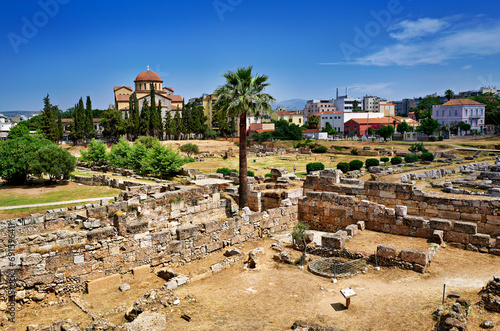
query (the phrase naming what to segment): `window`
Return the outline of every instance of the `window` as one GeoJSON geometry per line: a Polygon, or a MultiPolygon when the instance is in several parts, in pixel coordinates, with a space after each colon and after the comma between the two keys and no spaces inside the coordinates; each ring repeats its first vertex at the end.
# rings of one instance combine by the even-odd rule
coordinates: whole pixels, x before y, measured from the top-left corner
{"type": "Polygon", "coordinates": [[[301,118],[298,119],[299,125],[301,122],[301,118]]]}
{"type": "Polygon", "coordinates": [[[355,129],[357,129],[357,126],[355,125],[352,127],[355,129]]]}
{"type": "Polygon", "coordinates": [[[457,109],[455,109],[455,116],[457,116],[457,109]]]}
{"type": "Polygon", "coordinates": [[[465,110],[465,116],[467,116],[467,114],[468,110],[466,108],[465,110]]]}

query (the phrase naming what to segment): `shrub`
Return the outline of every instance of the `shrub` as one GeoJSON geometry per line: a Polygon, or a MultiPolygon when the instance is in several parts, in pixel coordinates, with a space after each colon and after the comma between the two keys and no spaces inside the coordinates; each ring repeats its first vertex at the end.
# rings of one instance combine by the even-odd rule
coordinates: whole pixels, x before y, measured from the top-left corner
{"type": "Polygon", "coordinates": [[[313,171],[324,170],[324,164],[320,162],[312,162],[314,163],[309,163],[306,165],[306,169],[307,173],[309,173],[313,171]]]}
{"type": "Polygon", "coordinates": [[[427,153],[422,153],[421,156],[421,160],[424,161],[433,161],[434,159],[434,155],[432,153],[426,152],[427,153]]]}
{"type": "Polygon", "coordinates": [[[106,157],[106,145],[101,141],[97,141],[93,139],[87,146],[87,152],[80,150],[81,155],[80,160],[86,162],[93,164],[100,164],[105,163],[106,157]]]}
{"type": "Polygon", "coordinates": [[[170,146],[166,147],[157,142],[147,153],[146,158],[142,163],[143,167],[143,172],[147,173],[152,174],[161,178],[168,176],[172,176],[181,170],[181,168],[185,163],[184,159],[178,152],[173,150],[170,146]]]}
{"type": "Polygon", "coordinates": [[[186,153],[188,157],[191,157],[192,154],[197,154],[199,153],[199,149],[198,145],[190,143],[182,145],[179,149],[182,152],[186,153]]]}
{"type": "Polygon", "coordinates": [[[430,141],[435,142],[437,140],[435,136],[430,136],[429,139],[430,141]]]}
{"type": "Polygon", "coordinates": [[[385,162],[384,163],[389,161],[390,160],[389,157],[381,157],[380,160],[381,162],[385,162]]]}
{"type": "Polygon", "coordinates": [[[418,161],[418,156],[416,155],[410,154],[412,155],[406,155],[404,159],[405,159],[405,163],[413,163],[418,161]]]}
{"type": "Polygon", "coordinates": [[[252,177],[256,176],[255,175],[253,171],[248,170],[247,172],[247,176],[252,177]]]}
{"type": "Polygon", "coordinates": [[[379,160],[374,158],[370,158],[365,161],[366,168],[368,169],[373,166],[378,166],[379,164],[379,160]]]}
{"type": "Polygon", "coordinates": [[[401,164],[402,162],[402,158],[398,156],[394,156],[396,157],[392,157],[390,161],[392,165],[394,165],[401,164]]]}
{"type": "Polygon", "coordinates": [[[334,147],[336,151],[342,151],[342,147],[340,146],[336,146],[334,147]]]}
{"type": "Polygon", "coordinates": [[[359,160],[352,160],[349,164],[349,169],[350,171],[355,170],[360,170],[363,166],[363,162],[359,160]]]}
{"type": "Polygon", "coordinates": [[[271,173],[268,173],[264,175],[264,177],[271,178],[273,177],[271,173]]]}
{"type": "Polygon", "coordinates": [[[349,163],[343,162],[341,162],[337,164],[337,169],[341,170],[343,173],[347,173],[350,169],[350,167],[349,163]]]}
{"type": "Polygon", "coordinates": [[[424,147],[423,143],[414,143],[413,145],[408,148],[408,152],[409,151],[415,154],[420,151],[423,152],[428,152],[428,150],[424,147]]]}
{"type": "Polygon", "coordinates": [[[354,148],[349,152],[353,155],[358,155],[358,149],[354,148]]]}
{"type": "Polygon", "coordinates": [[[218,168],[216,171],[216,173],[221,173],[225,176],[229,176],[230,174],[230,173],[234,172],[238,172],[237,170],[226,168],[218,168]]]}
{"type": "Polygon", "coordinates": [[[440,135],[439,137],[438,135],[438,141],[443,141],[444,140],[444,136],[440,135]]]}
{"type": "Polygon", "coordinates": [[[156,145],[160,143],[158,139],[152,136],[140,136],[136,141],[136,143],[140,143],[144,145],[147,149],[151,149],[152,148],[156,145]]]}
{"type": "Polygon", "coordinates": [[[315,153],[326,153],[328,150],[329,149],[325,146],[318,146],[313,149],[314,154],[315,153]]]}

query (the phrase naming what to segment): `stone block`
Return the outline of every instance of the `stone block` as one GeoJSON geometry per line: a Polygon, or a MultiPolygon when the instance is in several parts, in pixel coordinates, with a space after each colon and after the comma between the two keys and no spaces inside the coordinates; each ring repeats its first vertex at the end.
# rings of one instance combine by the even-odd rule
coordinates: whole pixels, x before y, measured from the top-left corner
{"type": "Polygon", "coordinates": [[[404,223],[409,226],[417,228],[422,228],[428,222],[421,217],[415,216],[406,216],[402,219],[404,219],[404,223]]]}
{"type": "Polygon", "coordinates": [[[407,216],[407,206],[397,205],[396,206],[395,210],[396,216],[407,216]]]}
{"type": "Polygon", "coordinates": [[[456,243],[465,244],[465,245],[469,243],[469,235],[465,233],[461,233],[452,231],[447,231],[445,237],[446,242],[452,243],[456,243]]]}
{"type": "Polygon", "coordinates": [[[470,244],[488,247],[490,244],[490,235],[484,234],[474,234],[469,236],[469,240],[470,244]]]}
{"type": "Polygon", "coordinates": [[[172,240],[169,244],[170,249],[172,253],[181,253],[183,249],[183,242],[181,241],[176,240],[172,240]]]}
{"type": "Polygon", "coordinates": [[[396,255],[397,250],[396,247],[392,246],[384,245],[380,244],[378,245],[377,246],[377,256],[387,259],[395,259],[397,254],[396,255]]]}
{"type": "Polygon", "coordinates": [[[143,265],[138,267],[132,268],[132,273],[134,277],[135,280],[145,280],[149,276],[150,270],[150,266],[148,265],[143,265]]]}
{"type": "Polygon", "coordinates": [[[220,221],[210,221],[208,222],[204,222],[203,225],[207,233],[210,233],[221,230],[222,228],[222,222],[220,221]]]}
{"type": "Polygon", "coordinates": [[[182,240],[194,237],[195,234],[199,232],[199,229],[197,225],[190,225],[182,227],[176,229],[178,240],[182,240]]]}
{"type": "Polygon", "coordinates": [[[114,274],[112,275],[100,278],[90,281],[86,284],[88,294],[95,294],[103,292],[111,289],[115,289],[118,288],[121,282],[121,275],[119,274],[114,274]]]}
{"type": "Polygon", "coordinates": [[[324,247],[332,248],[337,249],[342,249],[345,247],[345,243],[346,237],[341,236],[333,234],[326,234],[328,235],[323,235],[321,238],[321,245],[324,247]]]}
{"type": "Polygon", "coordinates": [[[427,239],[431,238],[433,231],[433,229],[427,228],[417,228],[415,235],[420,238],[427,238],[427,239]]]}
{"type": "Polygon", "coordinates": [[[452,228],[452,222],[449,220],[440,219],[436,218],[432,218],[434,219],[430,219],[430,228],[433,229],[439,230],[450,231],[452,228]]]}
{"type": "Polygon", "coordinates": [[[444,234],[443,230],[434,230],[432,236],[431,241],[434,243],[441,245],[444,241],[444,234]]]}
{"type": "Polygon", "coordinates": [[[456,221],[458,222],[454,222],[454,224],[453,228],[455,232],[465,233],[470,234],[476,234],[477,232],[477,223],[463,222],[456,221]]]}
{"type": "Polygon", "coordinates": [[[393,234],[405,236],[408,236],[410,233],[410,229],[408,226],[404,225],[390,225],[390,233],[393,234]]]}
{"type": "Polygon", "coordinates": [[[352,225],[348,225],[345,229],[347,233],[348,236],[354,237],[358,232],[358,226],[355,224],[350,224],[352,225]]]}
{"type": "Polygon", "coordinates": [[[363,221],[359,221],[355,224],[357,224],[359,230],[361,231],[365,230],[365,222],[363,221]]]}
{"type": "Polygon", "coordinates": [[[401,260],[405,261],[406,262],[419,264],[423,266],[427,266],[429,261],[427,252],[423,252],[414,250],[406,249],[402,249],[401,252],[401,260]]]}

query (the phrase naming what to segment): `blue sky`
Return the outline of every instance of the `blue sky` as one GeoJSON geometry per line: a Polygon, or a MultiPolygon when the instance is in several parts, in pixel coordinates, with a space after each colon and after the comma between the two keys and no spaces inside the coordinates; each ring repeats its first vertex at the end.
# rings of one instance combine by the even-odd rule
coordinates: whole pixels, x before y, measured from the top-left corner
{"type": "Polygon", "coordinates": [[[315,0],[307,1],[285,0],[163,0],[159,1],[53,0],[30,1],[24,0],[1,0],[0,7],[3,17],[0,23],[0,88],[2,92],[0,111],[19,110],[37,111],[41,109],[43,97],[49,92],[52,103],[63,109],[73,106],[80,97],[90,95],[95,108],[106,108],[113,101],[113,86],[123,85],[132,86],[134,78],[148,66],[162,77],[165,86],[171,86],[186,99],[211,92],[224,80],[219,76],[223,72],[241,66],[253,65],[256,73],[269,75],[271,85],[267,91],[279,101],[296,98],[308,99],[333,98],[337,87],[343,94],[347,86],[351,96],[370,94],[397,100],[406,97],[418,97],[452,88],[455,92],[478,88],[484,85],[500,85],[500,4],[493,0],[473,3],[469,1],[364,0],[352,1],[315,0]]]}

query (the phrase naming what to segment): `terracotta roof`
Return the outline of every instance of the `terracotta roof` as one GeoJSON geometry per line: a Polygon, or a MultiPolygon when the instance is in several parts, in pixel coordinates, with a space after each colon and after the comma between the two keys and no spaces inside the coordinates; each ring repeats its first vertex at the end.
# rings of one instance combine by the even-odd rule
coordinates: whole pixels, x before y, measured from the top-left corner
{"type": "Polygon", "coordinates": [[[125,101],[127,102],[129,101],[130,95],[116,95],[115,97],[116,101],[121,102],[125,101]]]}
{"type": "Polygon", "coordinates": [[[123,88],[127,89],[131,91],[133,90],[132,87],[124,86],[115,86],[114,89],[114,91],[116,91],[121,88],[123,88]]]}
{"type": "Polygon", "coordinates": [[[141,72],[136,78],[134,82],[146,81],[150,81],[163,82],[159,75],[152,71],[148,70],[141,72]]]}
{"type": "Polygon", "coordinates": [[[322,132],[318,129],[309,129],[305,130],[302,130],[303,133],[318,133],[322,132]]]}
{"type": "Polygon", "coordinates": [[[267,132],[271,132],[275,131],[274,129],[270,129],[266,130],[262,129],[259,129],[254,131],[258,133],[267,132]]]}
{"type": "Polygon", "coordinates": [[[163,87],[165,88],[172,91],[173,93],[174,91],[175,90],[171,87],[163,87]]]}
{"type": "MultiPolygon", "coordinates": [[[[381,118],[369,118],[368,120],[365,118],[354,118],[349,121],[354,121],[361,125],[365,124],[366,125],[368,121],[368,124],[382,124],[386,125],[388,124],[392,125],[394,120],[395,120],[398,122],[400,122],[401,121],[394,117],[392,117],[389,119],[385,117],[381,118]]],[[[346,123],[349,122],[348,120],[346,123]]]]}
{"type": "Polygon", "coordinates": [[[171,99],[172,102],[181,102],[183,101],[183,97],[179,95],[166,95],[167,98],[171,99]]]}
{"type": "Polygon", "coordinates": [[[289,115],[291,116],[295,115],[302,116],[304,115],[300,112],[290,111],[276,111],[275,113],[279,116],[285,116],[289,115]]]}
{"type": "Polygon", "coordinates": [[[314,115],[332,114],[336,114],[343,113],[343,111],[326,111],[322,112],[314,115]]]}
{"type": "Polygon", "coordinates": [[[483,104],[478,102],[470,99],[452,99],[441,105],[444,106],[451,106],[468,105],[485,105],[483,104]]]}

